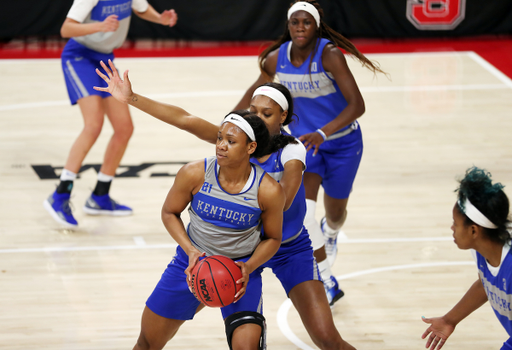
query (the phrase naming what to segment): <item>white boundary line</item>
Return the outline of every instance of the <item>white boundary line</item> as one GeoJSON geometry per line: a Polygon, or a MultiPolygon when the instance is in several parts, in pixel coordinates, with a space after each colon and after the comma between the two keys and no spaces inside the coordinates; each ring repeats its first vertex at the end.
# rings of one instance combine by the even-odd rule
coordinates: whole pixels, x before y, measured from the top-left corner
{"type": "Polygon", "coordinates": [[[468,56],[471,58],[491,74],[501,81],[510,88],[512,88],[512,80],[507,76],[475,52],[468,52],[468,56]]]}
{"type": "MultiPolygon", "coordinates": [[[[101,246],[75,246],[53,247],[16,248],[6,249],[0,249],[0,254],[17,253],[36,253],[63,252],[86,251],[128,250],[139,249],[161,249],[176,248],[178,244],[174,243],[168,244],[146,244],[142,236],[133,237],[134,241],[134,245],[123,245],[101,246]]],[[[432,241],[450,241],[454,239],[451,237],[432,237],[410,238],[387,238],[349,239],[340,240],[338,244],[381,243],[419,242],[432,241]]]]}
{"type": "MultiPolygon", "coordinates": [[[[512,81],[509,80],[508,84],[480,84],[458,85],[437,85],[415,86],[396,86],[374,87],[360,87],[361,93],[403,92],[418,91],[434,91],[465,90],[491,90],[512,88],[512,81]]],[[[146,97],[153,99],[182,98],[212,97],[223,96],[240,96],[244,94],[245,90],[225,90],[223,91],[206,91],[194,92],[172,93],[151,94],[146,97]]],[[[44,107],[67,106],[71,103],[67,100],[55,100],[57,101],[34,102],[0,106],[0,111],[4,111],[44,107]]]]}
{"type": "MultiPolygon", "coordinates": [[[[369,274],[398,270],[430,267],[447,266],[456,266],[475,265],[474,261],[459,261],[457,262],[440,262],[416,264],[398,265],[382,267],[359,271],[339,276],[336,276],[337,280],[343,280],[369,274]]],[[[288,313],[292,305],[291,299],[286,299],[280,306],[276,317],[278,326],[285,337],[298,348],[306,350],[315,350],[299,339],[293,332],[290,327],[287,320],[288,313]]]]}

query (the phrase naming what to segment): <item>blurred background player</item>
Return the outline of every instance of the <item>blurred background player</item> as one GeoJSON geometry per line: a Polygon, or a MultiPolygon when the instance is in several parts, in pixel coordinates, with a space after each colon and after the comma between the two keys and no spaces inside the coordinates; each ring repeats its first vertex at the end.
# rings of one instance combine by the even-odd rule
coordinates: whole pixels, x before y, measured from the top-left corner
{"type": "Polygon", "coordinates": [[[441,317],[429,318],[423,318],[424,323],[431,324],[422,336],[423,340],[428,337],[426,347],[441,349],[454,330],[457,324],[485,303],[489,301],[498,319],[511,337],[502,345],[501,350],[512,350],[512,253],[510,249],[511,235],[509,231],[509,199],[502,189],[504,186],[499,183],[492,184],[491,174],[479,168],[473,167],[466,171],[466,175],[460,182],[458,190],[458,199],[453,208],[453,221],[452,230],[455,243],[459,249],[470,250],[477,265],[479,278],[472,285],[463,297],[448,313],[441,317]]]}
{"type": "Polygon", "coordinates": [[[302,141],[307,149],[306,168],[304,175],[307,209],[304,223],[309,232],[329,302],[331,306],[344,295],[331,271],[330,267],[334,262],[337,252],[337,237],[347,217],[347,203],[362,155],[363,147],[361,130],[356,120],[365,112],[364,102],[354,78],[350,71],[341,48],[357,58],[363,65],[374,72],[383,72],[357,50],[353,44],[322,21],[323,11],[316,1],[296,1],[289,9],[285,33],[259,56],[261,74],[254,84],[249,88],[235,109],[247,108],[252,95],[257,87],[268,81],[273,81],[276,75],[281,83],[289,89],[294,99],[295,112],[299,118],[289,125],[292,135],[302,141]],[[320,185],[324,188],[324,198],[325,216],[320,226],[315,218],[316,202],[320,185]]]}
{"type": "Polygon", "coordinates": [[[127,105],[118,102],[107,93],[94,90],[92,86],[99,86],[104,83],[94,72],[101,60],[114,60],[113,50],[121,46],[126,38],[129,28],[132,11],[142,19],[172,27],[177,23],[177,15],[173,9],[159,13],[145,0],[75,0],[72,5],[61,28],[61,37],[70,38],[63,51],[61,58],[62,67],[71,104],[78,104],[84,120],[84,127],[72,146],[62,173],[57,188],[43,203],[44,207],[58,223],[68,227],[76,227],[78,223],[74,217],[69,202],[72,188],[83,161],[100,134],[106,114],[113,128],[114,132],[108,144],[95,188],[83,207],[85,213],[93,215],[129,215],[133,212],[130,207],[119,204],[110,198],[109,193],[111,183],[125,151],[134,128],[127,105]]]}

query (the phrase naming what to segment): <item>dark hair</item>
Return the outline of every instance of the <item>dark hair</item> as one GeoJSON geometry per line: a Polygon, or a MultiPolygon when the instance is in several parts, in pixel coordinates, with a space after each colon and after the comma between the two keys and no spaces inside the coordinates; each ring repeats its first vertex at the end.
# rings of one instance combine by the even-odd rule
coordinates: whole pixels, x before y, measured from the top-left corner
{"type": "MultiPolygon", "coordinates": [[[[285,126],[289,124],[292,120],[294,114],[293,113],[293,99],[291,94],[288,88],[287,88],[283,85],[279,83],[273,82],[269,82],[262,85],[260,86],[268,86],[276,89],[282,93],[285,97],[288,103],[288,114],[284,122],[283,121],[283,126],[285,126]]],[[[283,112],[282,108],[281,109],[283,112]]]]}
{"type": "MultiPolygon", "coordinates": [[[[323,10],[315,0],[297,0],[290,4],[290,8],[295,2],[307,2],[314,6],[318,10],[320,17],[320,25],[318,29],[318,37],[327,39],[334,43],[338,47],[343,49],[350,54],[356,57],[357,60],[365,67],[372,71],[374,74],[378,72],[386,74],[380,67],[378,63],[370,60],[361,53],[352,42],[336,31],[328,26],[323,20],[324,15],[323,10]]],[[[264,69],[264,61],[268,54],[278,48],[284,43],[291,40],[291,37],[288,28],[288,19],[285,24],[285,33],[275,41],[259,55],[259,61],[260,69],[263,75],[267,76],[264,69]]],[[[316,44],[310,58],[309,72],[311,72],[311,66],[313,58],[318,48],[316,44]]]]}
{"type": "Polygon", "coordinates": [[[504,244],[510,241],[511,237],[507,227],[510,222],[508,219],[509,211],[509,201],[507,196],[503,190],[504,186],[500,183],[492,184],[491,174],[485,170],[474,166],[466,170],[465,178],[459,181],[460,185],[456,192],[458,192],[458,205],[456,206],[461,214],[465,216],[465,225],[476,224],[464,214],[464,203],[466,198],[486,217],[497,226],[496,230],[483,227],[484,233],[492,240],[504,244]]]}
{"type": "MultiPolygon", "coordinates": [[[[291,143],[296,143],[295,137],[280,134],[271,136],[264,121],[255,114],[245,110],[237,110],[230,113],[236,114],[241,116],[249,123],[253,130],[255,135],[257,146],[251,157],[258,158],[275,152],[291,143]]],[[[251,142],[250,141],[249,137],[247,137],[247,143],[251,142]]]]}

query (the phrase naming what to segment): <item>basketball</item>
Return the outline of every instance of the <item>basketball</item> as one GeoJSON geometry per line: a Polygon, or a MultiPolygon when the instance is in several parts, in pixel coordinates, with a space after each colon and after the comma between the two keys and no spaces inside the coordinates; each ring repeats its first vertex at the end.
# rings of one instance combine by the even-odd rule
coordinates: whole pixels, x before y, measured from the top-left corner
{"type": "Polygon", "coordinates": [[[212,307],[223,307],[229,305],[234,301],[236,293],[240,290],[241,286],[235,283],[242,277],[241,268],[231,259],[227,257],[219,255],[213,255],[205,258],[197,263],[192,271],[192,280],[191,278],[192,291],[198,300],[207,306],[212,307]]]}

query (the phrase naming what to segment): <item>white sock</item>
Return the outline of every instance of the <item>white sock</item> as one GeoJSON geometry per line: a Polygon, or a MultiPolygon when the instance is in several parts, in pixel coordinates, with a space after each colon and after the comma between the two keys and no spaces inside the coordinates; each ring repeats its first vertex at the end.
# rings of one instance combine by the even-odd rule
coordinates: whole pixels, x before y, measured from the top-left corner
{"type": "Polygon", "coordinates": [[[320,228],[319,224],[315,218],[316,202],[312,200],[306,199],[307,210],[304,221],[304,225],[308,231],[312,244],[313,250],[317,250],[324,246],[324,238],[320,228]]]}
{"type": "Polygon", "coordinates": [[[336,236],[338,234],[339,230],[340,229],[334,229],[329,226],[327,220],[325,220],[325,223],[323,227],[324,232],[330,236],[336,236]]]}
{"type": "Polygon", "coordinates": [[[113,180],[114,176],[107,175],[103,173],[100,171],[98,174],[98,181],[105,182],[111,182],[113,180]]]}
{"type": "Polygon", "coordinates": [[[332,276],[332,271],[331,273],[330,265],[327,259],[317,263],[320,271],[321,276],[323,281],[330,281],[330,277],[332,276]]]}
{"type": "Polygon", "coordinates": [[[77,175],[77,174],[70,171],[66,169],[63,169],[61,174],[60,179],[62,181],[73,181],[76,179],[77,175]]]}

